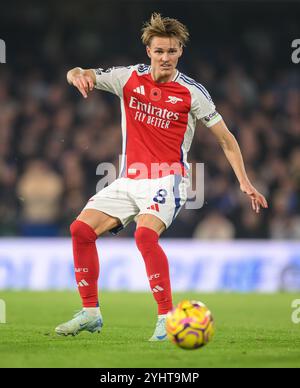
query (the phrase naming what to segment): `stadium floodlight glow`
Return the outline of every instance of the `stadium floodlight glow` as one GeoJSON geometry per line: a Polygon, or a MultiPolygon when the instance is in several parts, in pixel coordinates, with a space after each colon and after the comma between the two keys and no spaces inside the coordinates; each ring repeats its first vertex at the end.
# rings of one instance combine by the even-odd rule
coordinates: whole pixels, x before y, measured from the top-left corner
{"type": "Polygon", "coordinates": [[[6,45],[4,40],[0,39],[0,63],[6,63],[6,45]]]}
{"type": "Polygon", "coordinates": [[[0,299],[0,324],[5,324],[6,322],[6,305],[5,301],[0,299]]]}

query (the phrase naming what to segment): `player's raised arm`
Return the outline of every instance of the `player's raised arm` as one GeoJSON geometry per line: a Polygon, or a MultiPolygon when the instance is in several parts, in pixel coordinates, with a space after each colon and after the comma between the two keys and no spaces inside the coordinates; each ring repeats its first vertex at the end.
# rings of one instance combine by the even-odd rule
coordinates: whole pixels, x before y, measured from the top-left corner
{"type": "Polygon", "coordinates": [[[263,208],[267,208],[268,204],[265,198],[262,194],[258,192],[250,182],[246,173],[243,159],[240,148],[236,139],[232,133],[228,129],[224,121],[222,120],[210,127],[212,132],[216,137],[224,152],[236,175],[239,181],[241,190],[250,197],[252,204],[253,210],[259,213],[261,207],[263,208]]]}
{"type": "Polygon", "coordinates": [[[85,70],[79,67],[70,70],[67,74],[67,80],[69,84],[75,86],[80,92],[84,98],[88,98],[88,92],[92,91],[93,90],[96,83],[96,78],[95,73],[92,69],[85,70]]]}

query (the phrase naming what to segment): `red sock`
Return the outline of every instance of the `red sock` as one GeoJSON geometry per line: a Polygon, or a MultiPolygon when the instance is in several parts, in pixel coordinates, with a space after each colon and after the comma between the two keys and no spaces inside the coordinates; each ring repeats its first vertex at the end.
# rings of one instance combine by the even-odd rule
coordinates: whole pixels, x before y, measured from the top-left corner
{"type": "Polygon", "coordinates": [[[97,236],[93,229],[87,224],[81,221],[76,220],[71,225],[70,229],[72,237],[75,271],[75,275],[79,291],[82,301],[84,307],[99,307],[98,298],[98,288],[99,266],[99,261],[96,246],[96,242],[97,236]]]}
{"type": "Polygon", "coordinates": [[[136,244],[143,257],[151,289],[154,295],[154,297],[158,305],[158,315],[165,314],[172,309],[172,300],[168,260],[164,252],[158,243],[159,237],[155,231],[146,227],[139,227],[135,233],[136,244]]]}

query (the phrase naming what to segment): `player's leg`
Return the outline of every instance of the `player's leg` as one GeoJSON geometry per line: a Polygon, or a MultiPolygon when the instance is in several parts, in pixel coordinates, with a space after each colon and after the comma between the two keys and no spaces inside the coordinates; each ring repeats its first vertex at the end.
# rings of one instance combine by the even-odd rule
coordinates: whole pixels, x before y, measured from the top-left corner
{"type": "Polygon", "coordinates": [[[168,259],[162,248],[159,244],[159,238],[160,236],[166,228],[164,222],[157,217],[151,214],[142,214],[137,219],[137,228],[135,234],[136,244],[143,257],[150,286],[158,307],[158,319],[155,331],[149,341],[160,341],[166,339],[165,321],[167,312],[169,312],[172,308],[172,299],[168,259]]]}
{"type": "Polygon", "coordinates": [[[117,226],[120,224],[120,220],[95,209],[85,209],[72,224],[70,228],[72,238],[75,273],[77,283],[82,302],[84,308],[94,308],[99,306],[98,299],[99,260],[96,245],[96,241],[99,236],[117,226]]]}
{"type": "Polygon", "coordinates": [[[72,224],[70,228],[72,237],[75,273],[76,280],[84,309],[77,314],[73,319],[61,325],[56,328],[56,333],[63,335],[75,335],[82,330],[86,330],[91,332],[100,331],[103,325],[103,321],[99,306],[98,297],[99,260],[96,245],[96,238],[120,224],[120,220],[95,209],[85,209],[72,224]]]}
{"type": "Polygon", "coordinates": [[[137,217],[137,229],[140,227],[145,227],[155,231],[158,235],[159,237],[166,230],[166,226],[162,220],[155,216],[151,214],[142,214],[137,217]]]}
{"type": "Polygon", "coordinates": [[[93,196],[87,203],[81,214],[71,226],[71,230],[74,254],[75,272],[79,290],[83,303],[83,309],[74,319],[59,326],[56,330],[58,334],[76,334],[81,330],[98,331],[101,329],[103,320],[98,305],[98,288],[99,266],[98,254],[96,247],[96,239],[107,231],[114,230],[115,233],[119,229],[127,226],[135,217],[139,210],[128,194],[126,179],[117,179],[110,185],[106,187],[93,196]]]}
{"type": "Polygon", "coordinates": [[[155,179],[141,182],[137,199],[137,203],[140,210],[137,220],[136,241],[139,249],[144,259],[151,289],[158,306],[158,318],[156,328],[154,333],[150,340],[155,341],[166,339],[165,321],[166,317],[166,313],[172,309],[172,299],[168,260],[166,255],[159,243],[159,237],[173,222],[186,200],[188,183],[184,178],[178,175],[170,175],[159,179],[155,179]]]}

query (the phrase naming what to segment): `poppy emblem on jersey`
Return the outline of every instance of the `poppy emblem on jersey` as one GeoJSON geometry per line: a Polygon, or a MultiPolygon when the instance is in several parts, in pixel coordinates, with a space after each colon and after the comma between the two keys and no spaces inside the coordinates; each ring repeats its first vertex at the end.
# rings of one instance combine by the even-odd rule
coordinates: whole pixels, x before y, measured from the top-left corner
{"type": "Polygon", "coordinates": [[[167,100],[164,102],[175,104],[178,102],[183,102],[183,99],[173,96],[168,96],[168,100],[167,100]]]}
{"type": "Polygon", "coordinates": [[[162,94],[160,89],[158,88],[152,88],[150,94],[150,98],[151,100],[156,102],[161,100],[161,96],[162,94]]]}

